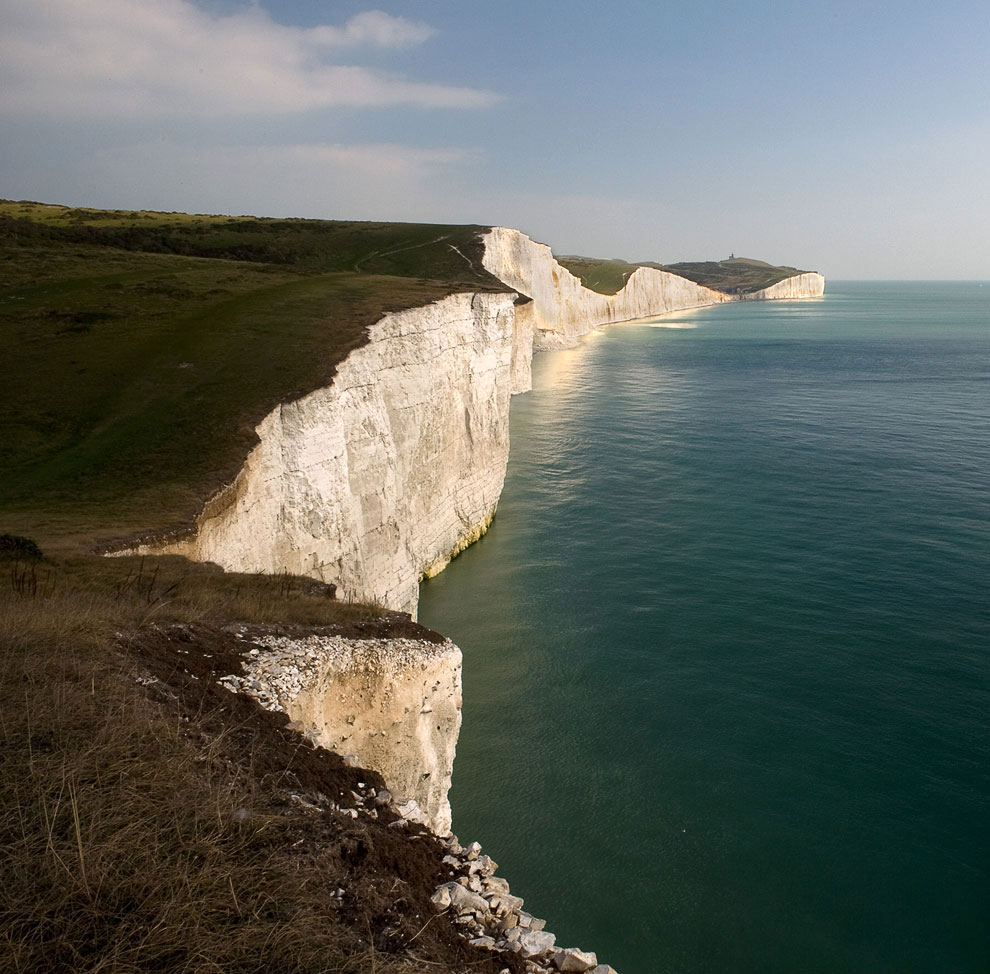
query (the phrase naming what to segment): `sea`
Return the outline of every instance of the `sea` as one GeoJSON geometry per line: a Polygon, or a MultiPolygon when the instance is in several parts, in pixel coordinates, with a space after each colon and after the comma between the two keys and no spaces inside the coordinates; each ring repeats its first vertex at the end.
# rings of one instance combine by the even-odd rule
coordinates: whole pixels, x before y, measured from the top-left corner
{"type": "Polygon", "coordinates": [[[540,353],[534,358],[533,391],[512,399],[510,464],[497,515],[487,535],[421,588],[420,620],[456,640],[464,654],[464,710],[451,794],[456,834],[482,843],[512,887],[562,944],[594,951],[621,974],[967,974],[990,968],[990,283],[829,282],[824,299],[725,305],[598,329],[572,349],[540,353]]]}

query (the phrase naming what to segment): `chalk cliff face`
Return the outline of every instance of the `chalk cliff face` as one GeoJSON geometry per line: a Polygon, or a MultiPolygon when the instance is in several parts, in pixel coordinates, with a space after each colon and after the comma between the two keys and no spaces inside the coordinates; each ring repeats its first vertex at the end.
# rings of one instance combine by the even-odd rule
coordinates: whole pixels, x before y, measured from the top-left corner
{"type": "Polygon", "coordinates": [[[452,556],[483,534],[492,518],[503,483],[508,451],[509,392],[529,387],[530,329],[515,319],[512,294],[458,294],[424,307],[386,315],[370,329],[369,341],[342,361],[332,385],[274,409],[257,427],[259,441],[233,484],[207,504],[190,539],[138,548],[137,553],[175,553],[217,563],[232,571],[306,574],[336,584],[341,599],[374,602],[415,614],[419,579],[439,572],[452,556]]]}
{"type": "Polygon", "coordinates": [[[746,295],[741,295],[741,300],[789,300],[820,297],[824,294],[825,284],[824,276],[816,272],[808,272],[788,278],[762,290],[746,295]]]}
{"type": "MultiPolygon", "coordinates": [[[[740,299],[663,271],[638,267],[618,294],[606,296],[590,290],[554,259],[550,248],[513,229],[496,227],[484,234],[484,267],[520,294],[456,294],[428,306],[386,315],[369,329],[368,341],[342,361],[331,385],[272,411],[257,427],[258,442],[234,482],[207,503],[190,538],[131,549],[139,553],[177,553],[239,571],[303,573],[337,585],[340,598],[380,603],[415,615],[419,581],[440,571],[455,554],[484,534],[495,511],[507,466],[509,396],[530,389],[532,349],[565,346],[600,325],[740,299]]],[[[748,300],[811,298],[823,294],[824,277],[807,272],[744,298],[748,300]]]]}
{"type": "Polygon", "coordinates": [[[356,639],[318,633],[295,637],[268,633],[249,635],[255,647],[245,657],[245,673],[223,677],[222,685],[255,698],[265,709],[282,711],[315,743],[349,756],[360,766],[380,772],[404,813],[443,835],[450,831],[451,813],[448,798],[456,743],[461,722],[461,652],[452,642],[397,638],[356,639]]]}
{"type": "Polygon", "coordinates": [[[711,305],[733,300],[729,295],[704,287],[679,276],[652,268],[641,267],[632,273],[624,288],[615,295],[603,295],[584,287],[579,279],[555,260],[549,247],[535,242],[517,230],[497,226],[486,234],[483,264],[488,271],[514,289],[533,299],[532,314],[536,349],[572,346],[578,338],[600,325],[652,316],[667,312],[711,305]]]}

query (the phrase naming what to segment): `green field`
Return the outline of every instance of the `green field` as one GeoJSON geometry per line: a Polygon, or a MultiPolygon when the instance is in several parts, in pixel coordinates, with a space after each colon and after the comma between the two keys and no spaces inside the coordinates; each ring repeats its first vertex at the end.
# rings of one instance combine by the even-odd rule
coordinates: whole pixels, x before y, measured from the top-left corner
{"type": "Polygon", "coordinates": [[[648,262],[632,263],[617,259],[605,260],[571,256],[557,257],[558,262],[581,280],[584,286],[603,294],[615,294],[623,287],[632,273],[641,265],[671,272],[709,288],[732,294],[746,294],[756,292],[804,271],[788,266],[775,266],[755,259],[731,257],[722,261],[696,262],[682,262],[671,264],[648,262]]]}
{"type": "Polygon", "coordinates": [[[460,290],[507,290],[481,268],[480,227],[242,218],[71,209],[35,203],[2,202],[0,210],[0,359],[4,364],[0,396],[0,509],[8,527],[46,541],[79,539],[98,545],[137,535],[178,529],[190,524],[205,499],[236,472],[254,442],[254,426],[277,403],[291,400],[329,382],[340,359],[365,340],[365,329],[385,312],[421,305],[460,290]]]}

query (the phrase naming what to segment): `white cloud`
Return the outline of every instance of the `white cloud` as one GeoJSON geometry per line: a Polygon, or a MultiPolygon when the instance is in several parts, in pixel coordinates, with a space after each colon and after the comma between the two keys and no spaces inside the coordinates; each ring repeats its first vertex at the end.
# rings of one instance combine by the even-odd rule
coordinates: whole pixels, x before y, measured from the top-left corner
{"type": "Polygon", "coordinates": [[[251,6],[228,16],[214,16],[185,0],[0,0],[4,29],[0,36],[0,112],[37,117],[125,118],[243,116],[299,112],[337,106],[483,107],[497,100],[496,94],[473,88],[422,82],[368,67],[337,63],[343,51],[354,52],[362,47],[397,48],[423,42],[434,32],[431,27],[376,11],[360,13],[341,26],[301,28],[277,24],[260,6],[251,6]]]}
{"type": "Polygon", "coordinates": [[[341,28],[322,26],[313,29],[308,33],[313,42],[332,46],[365,44],[383,47],[399,48],[421,43],[433,35],[436,31],[428,25],[410,21],[377,10],[360,13],[354,16],[341,28]]]}

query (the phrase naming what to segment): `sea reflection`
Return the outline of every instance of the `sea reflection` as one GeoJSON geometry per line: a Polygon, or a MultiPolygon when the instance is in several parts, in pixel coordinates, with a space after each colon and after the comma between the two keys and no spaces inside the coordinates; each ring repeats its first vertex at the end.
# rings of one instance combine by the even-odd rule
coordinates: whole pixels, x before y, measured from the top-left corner
{"type": "Polygon", "coordinates": [[[701,311],[709,311],[712,305],[693,309],[689,309],[653,316],[615,323],[618,325],[635,325],[659,328],[682,329],[690,329],[699,327],[696,314],[701,311]]]}

